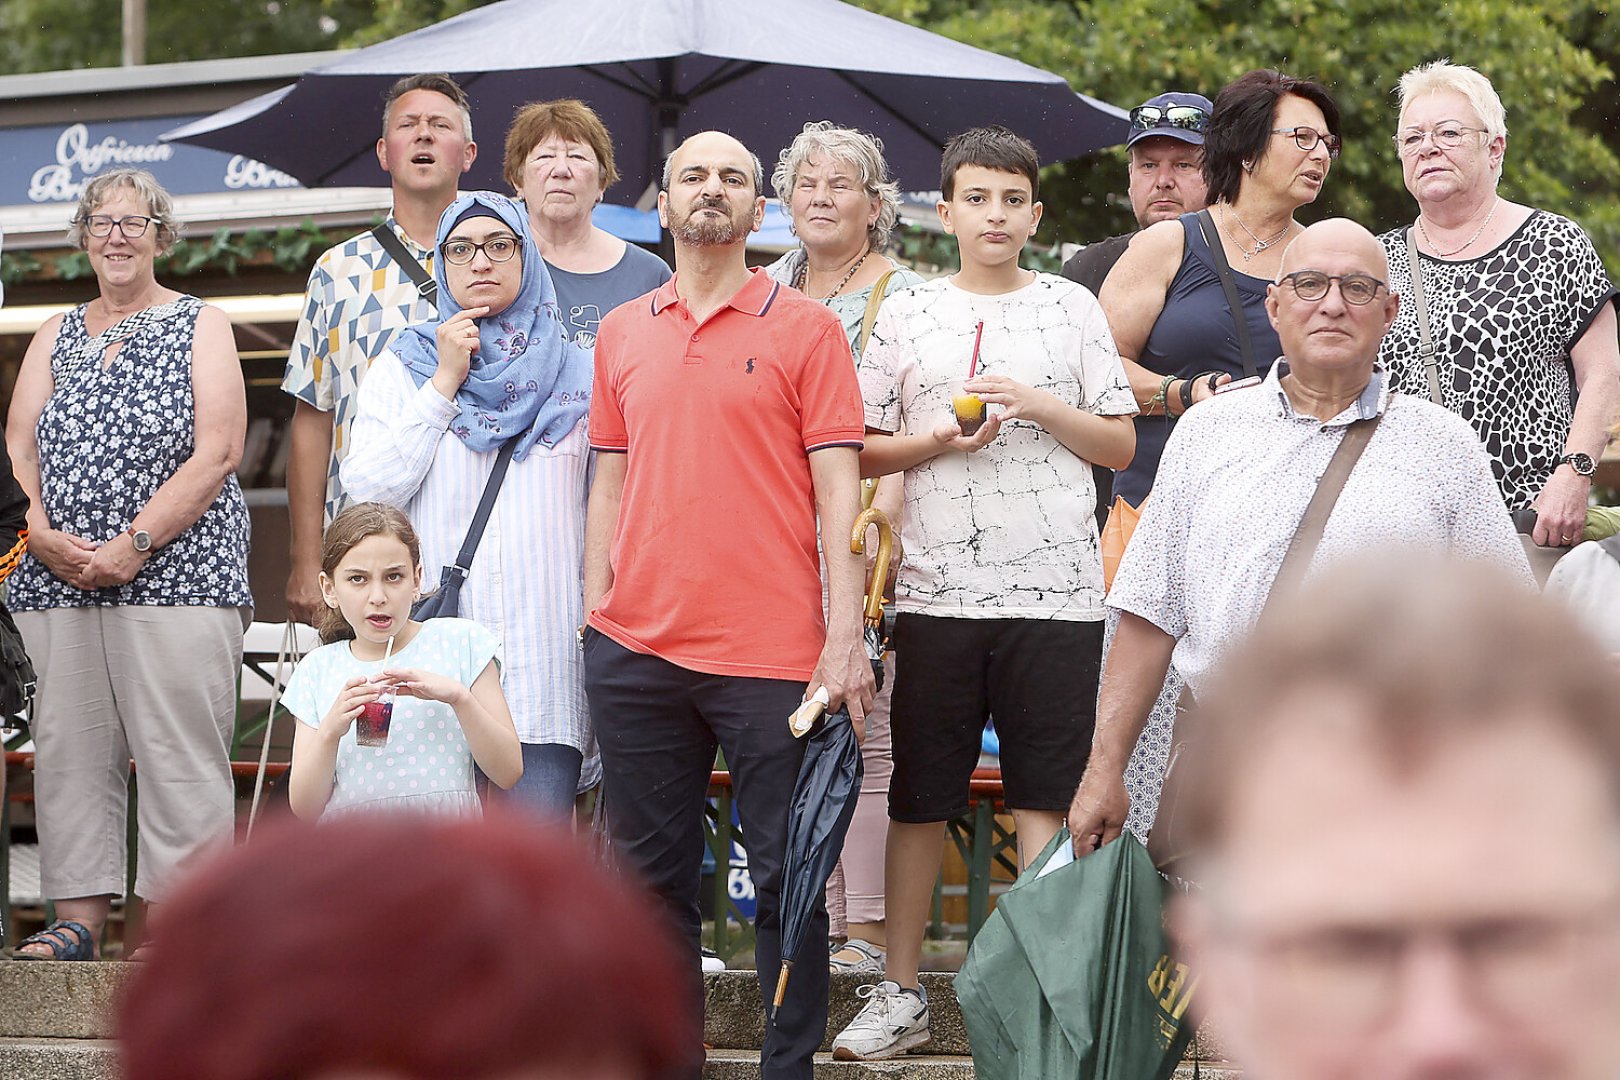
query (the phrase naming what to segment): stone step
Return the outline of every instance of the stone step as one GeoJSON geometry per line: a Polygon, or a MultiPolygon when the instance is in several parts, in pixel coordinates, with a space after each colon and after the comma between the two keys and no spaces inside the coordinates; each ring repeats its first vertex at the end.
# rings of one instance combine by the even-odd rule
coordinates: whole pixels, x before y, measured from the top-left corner
{"type": "MultiPolygon", "coordinates": [[[[115,1002],[118,994],[134,969],[134,965],[115,962],[0,961],[0,1038],[89,1040],[110,1038],[113,1034],[115,1002]]],[[[28,1076],[0,1069],[0,1077],[28,1076]]]]}
{"type": "MultiPolygon", "coordinates": [[[[879,1062],[850,1062],[833,1060],[830,1054],[816,1054],[813,1072],[814,1080],[858,1080],[869,1077],[881,1077],[887,1080],[970,1080],[974,1076],[972,1059],[966,1056],[946,1055],[912,1055],[879,1062]]],[[[759,1052],[750,1050],[710,1050],[702,1075],[705,1080],[758,1080],[760,1073],[759,1052]]]]}
{"type": "Polygon", "coordinates": [[[117,1080],[117,1061],[115,1043],[105,1039],[41,1039],[0,1037],[0,1076],[12,1080],[117,1080]]]}
{"type": "MultiPolygon", "coordinates": [[[[763,1045],[764,1021],[758,978],[753,971],[736,970],[714,973],[706,977],[705,1042],[712,1046],[756,1051],[763,1045]]],[[[931,1041],[926,1048],[929,1054],[960,1056],[970,1054],[966,1033],[952,988],[951,973],[923,973],[920,979],[929,996],[931,1041]]],[[[830,1051],[832,1039],[849,1023],[864,1002],[855,993],[860,986],[875,981],[875,976],[839,974],[832,977],[829,999],[829,1025],[821,1049],[830,1051]]]]}

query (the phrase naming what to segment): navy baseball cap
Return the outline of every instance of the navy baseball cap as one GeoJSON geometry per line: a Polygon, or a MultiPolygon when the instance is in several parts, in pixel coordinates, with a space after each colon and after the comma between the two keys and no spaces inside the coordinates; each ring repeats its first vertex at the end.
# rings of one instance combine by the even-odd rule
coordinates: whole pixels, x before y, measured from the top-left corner
{"type": "Polygon", "coordinates": [[[1153,97],[1130,112],[1130,133],[1125,146],[1129,148],[1144,138],[1162,136],[1201,146],[1204,142],[1204,129],[1213,110],[1213,104],[1205,97],[1196,93],[1168,92],[1153,97]]]}

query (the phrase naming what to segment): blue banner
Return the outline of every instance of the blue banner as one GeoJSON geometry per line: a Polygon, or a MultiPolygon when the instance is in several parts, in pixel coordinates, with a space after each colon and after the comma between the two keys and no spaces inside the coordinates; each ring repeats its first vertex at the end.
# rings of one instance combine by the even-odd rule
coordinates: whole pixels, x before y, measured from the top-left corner
{"type": "Polygon", "coordinates": [[[173,195],[295,188],[300,186],[293,177],[247,157],[183,144],[159,142],[158,135],[196,117],[104,121],[0,129],[0,206],[76,202],[86,182],[101,172],[126,165],[147,169],[173,195]]]}

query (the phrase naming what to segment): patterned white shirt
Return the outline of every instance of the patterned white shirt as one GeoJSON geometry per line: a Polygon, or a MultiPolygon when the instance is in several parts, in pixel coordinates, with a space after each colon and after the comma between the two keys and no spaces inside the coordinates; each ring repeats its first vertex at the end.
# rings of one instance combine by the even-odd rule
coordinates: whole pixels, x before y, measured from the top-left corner
{"type": "MultiPolygon", "coordinates": [[[[326,520],[330,520],[347,504],[339,476],[349,445],[358,392],[370,365],[401,330],[436,317],[436,309],[422,299],[416,285],[369,230],[325,251],[313,267],[307,286],[304,309],[296,330],[281,389],[315,408],[332,414],[334,430],[326,497],[326,520]]],[[[384,222],[429,272],[433,272],[432,253],[416,244],[390,215],[384,222]]]]}
{"type": "Polygon", "coordinates": [[[1384,414],[1336,504],[1306,576],[1344,558],[1379,548],[1440,551],[1501,564],[1535,587],[1521,545],[1498,494],[1486,453],[1467,422],[1426,399],[1390,393],[1380,370],[1357,402],[1329,422],[1296,413],[1279,383],[1288,363],[1280,359],[1262,384],[1223,394],[1190,410],[1173,431],[1142,517],[1123,558],[1108,598],[1109,606],[1141,616],[1177,640],[1172,662],[1198,696],[1225,650],[1242,639],[1260,615],[1288,545],[1349,422],[1384,414]]]}
{"type": "MultiPolygon", "coordinates": [[[[503,642],[501,681],[521,742],[571,745],[586,755],[580,790],[593,786],[600,774],[583,689],[583,669],[576,633],[584,621],[582,586],[583,535],[589,452],[584,420],[552,449],[537,443],[523,460],[511,462],[461,593],[460,615],[483,625],[503,642]]],[[[360,392],[351,450],[342,467],[342,483],[350,498],[395,504],[410,517],[421,541],[424,589],[436,588],[443,568],[455,561],[498,452],[475,453],[447,429],[458,412],[429,382],[418,388],[391,350],[376,359],[360,392]]]]}
{"type": "MultiPolygon", "coordinates": [[[[1095,490],[1090,466],[1035,423],[1017,419],[1004,425],[994,442],[973,454],[948,451],[904,472],[903,561],[897,585],[897,610],[958,618],[1025,618],[1096,621],[1104,618],[1102,572],[1094,512],[1095,490]]],[[[966,378],[979,321],[984,323],[978,371],[1001,374],[1097,415],[1131,415],[1137,409],[1104,313],[1090,292],[1064,278],[1042,273],[1024,288],[1002,295],[970,294],[944,277],[891,295],[884,303],[858,368],[869,429],[924,431],[953,416],[952,398],[966,378]]]]}

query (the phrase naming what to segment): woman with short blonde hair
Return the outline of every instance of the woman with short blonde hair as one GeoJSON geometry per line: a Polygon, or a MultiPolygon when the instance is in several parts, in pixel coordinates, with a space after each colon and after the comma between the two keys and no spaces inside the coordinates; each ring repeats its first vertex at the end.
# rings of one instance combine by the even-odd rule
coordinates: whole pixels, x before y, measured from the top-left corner
{"type": "Polygon", "coordinates": [[[1533,567],[1543,581],[1562,550],[1581,541],[1595,466],[1620,409],[1620,360],[1613,287],[1589,237],[1575,222],[1553,213],[1509,201],[1498,194],[1507,145],[1506,111],[1490,80],[1473,68],[1440,60],[1408,70],[1398,83],[1399,117],[1393,142],[1407,188],[1419,204],[1416,221],[1380,236],[1389,261],[1389,288],[1403,298],[1398,316],[1382,343],[1380,357],[1399,391],[1427,396],[1469,419],[1490,454],[1504,504],[1520,523],[1533,567]]]}

